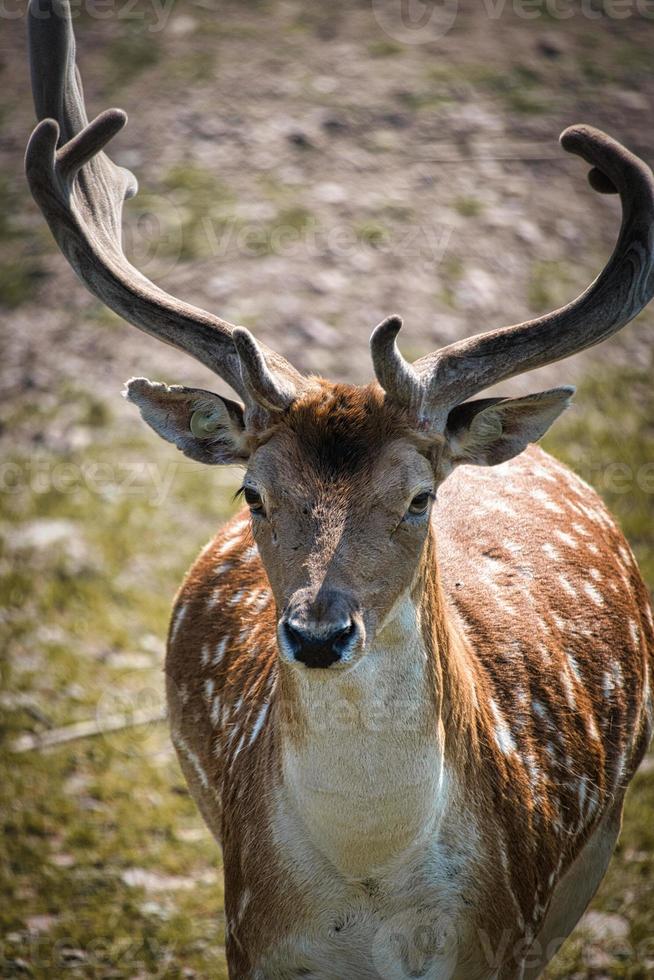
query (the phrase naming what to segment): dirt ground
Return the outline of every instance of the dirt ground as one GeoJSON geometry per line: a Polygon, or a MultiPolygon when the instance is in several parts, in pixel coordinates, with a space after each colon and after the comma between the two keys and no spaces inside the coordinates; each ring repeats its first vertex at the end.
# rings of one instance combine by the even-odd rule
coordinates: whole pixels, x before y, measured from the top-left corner
{"type": "MultiPolygon", "coordinates": [[[[619,228],[619,202],[594,194],[585,181],[586,165],[559,149],[558,134],[573,122],[598,125],[653,163],[654,5],[593,0],[542,2],[375,0],[313,4],[284,0],[95,0],[79,0],[76,19],[79,55],[90,112],[121,105],[131,120],[112,146],[113,159],[136,172],[141,192],[125,209],[125,245],[135,265],[172,293],[247,327],[305,371],[358,382],[372,377],[367,341],[374,324],[393,311],[405,317],[401,348],[410,359],[464,335],[529,317],[569,300],[591,281],[609,255],[619,228]]],[[[0,8],[0,438],[3,450],[0,573],[4,598],[1,720],[4,840],[0,866],[7,902],[0,918],[1,976],[223,977],[220,861],[187,796],[162,726],[77,742],[47,755],[9,752],[17,737],[117,712],[160,706],[162,649],[170,598],[194,553],[229,512],[236,477],[183,463],[141,425],[119,392],[131,375],[225,390],[201,366],[148,338],[103,309],[79,284],[57,251],[24,183],[21,157],[34,120],[28,85],[23,1],[7,0],[0,8]]],[[[652,311],[632,326],[602,347],[503,386],[505,393],[533,391],[551,384],[580,382],[577,415],[551,442],[552,449],[591,476],[619,514],[652,585],[654,580],[651,498],[614,492],[600,481],[608,465],[625,458],[634,471],[653,459],[652,311]]],[[[552,967],[552,979],[654,976],[652,766],[649,760],[634,792],[624,840],[610,879],[583,928],[552,967]]]]}

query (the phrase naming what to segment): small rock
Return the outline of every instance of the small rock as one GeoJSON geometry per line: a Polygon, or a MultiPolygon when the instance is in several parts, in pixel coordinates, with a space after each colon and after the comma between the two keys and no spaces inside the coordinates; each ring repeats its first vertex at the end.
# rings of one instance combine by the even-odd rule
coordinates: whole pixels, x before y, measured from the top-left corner
{"type": "Polygon", "coordinates": [[[42,934],[49,932],[57,920],[56,916],[45,914],[29,916],[26,920],[27,927],[31,933],[42,934]]]}
{"type": "Polygon", "coordinates": [[[71,948],[63,948],[60,954],[62,959],[63,959],[68,963],[84,963],[87,959],[87,955],[84,950],[77,948],[71,948]]]}
{"type": "Polygon", "coordinates": [[[339,79],[333,76],[317,76],[312,80],[311,84],[314,90],[323,94],[332,94],[339,86],[339,79]]]}
{"type": "Polygon", "coordinates": [[[333,136],[339,135],[347,132],[349,128],[348,123],[344,116],[338,115],[328,115],[322,122],[322,128],[328,133],[333,136]]]}
{"type": "Polygon", "coordinates": [[[180,876],[164,875],[141,868],[129,868],[121,873],[122,881],[130,887],[140,887],[148,891],[158,892],[163,891],[179,891],[192,890],[195,886],[194,879],[180,876]]]}
{"type": "Polygon", "coordinates": [[[180,37],[186,36],[194,32],[197,26],[197,21],[192,17],[188,15],[180,15],[173,18],[169,26],[170,32],[174,35],[180,37]]]}
{"type": "Polygon", "coordinates": [[[186,843],[196,843],[203,840],[207,837],[207,831],[200,827],[190,827],[188,828],[179,828],[175,830],[175,836],[177,839],[186,843]]]}
{"type": "Polygon", "coordinates": [[[303,131],[299,130],[292,130],[287,136],[288,141],[294,145],[302,149],[310,149],[314,148],[314,144],[307,134],[303,131]]]}
{"type": "Polygon", "coordinates": [[[153,664],[152,657],[145,653],[125,652],[114,651],[107,656],[106,662],[109,666],[127,670],[134,669],[139,670],[152,668],[153,664]]]}
{"type": "Polygon", "coordinates": [[[639,92],[632,90],[619,90],[615,96],[617,101],[626,108],[638,111],[644,111],[649,109],[649,102],[646,96],[639,92]]]}
{"type": "Polygon", "coordinates": [[[620,915],[593,910],[584,915],[579,924],[582,929],[598,940],[621,940],[628,937],[630,930],[630,925],[627,919],[620,915]]]}
{"type": "Polygon", "coordinates": [[[64,868],[70,868],[76,866],[76,860],[73,854],[63,852],[52,854],[49,861],[57,867],[64,868]]]}
{"type": "Polygon", "coordinates": [[[411,124],[411,118],[406,113],[392,112],[383,116],[383,121],[390,126],[397,129],[407,129],[411,124]]]}
{"type": "Polygon", "coordinates": [[[609,971],[616,963],[616,958],[600,947],[601,946],[592,945],[583,951],[583,961],[593,971],[598,970],[609,971]]]}
{"type": "Polygon", "coordinates": [[[537,244],[541,242],[544,237],[536,224],[526,219],[521,219],[516,222],[515,229],[517,237],[528,244],[537,244]]]}
{"type": "Polygon", "coordinates": [[[556,59],[560,57],[563,52],[563,50],[559,40],[552,35],[548,34],[541,36],[536,46],[539,53],[550,59],[556,59]]]}
{"type": "Polygon", "coordinates": [[[44,549],[61,542],[66,542],[78,533],[78,529],[73,522],[63,519],[50,519],[42,518],[18,527],[13,535],[12,543],[18,547],[29,547],[37,549],[44,549]]]}
{"type": "Polygon", "coordinates": [[[338,204],[344,202],[347,198],[347,191],[342,185],[332,182],[325,182],[317,185],[315,189],[315,195],[322,202],[330,204],[338,204]]]}

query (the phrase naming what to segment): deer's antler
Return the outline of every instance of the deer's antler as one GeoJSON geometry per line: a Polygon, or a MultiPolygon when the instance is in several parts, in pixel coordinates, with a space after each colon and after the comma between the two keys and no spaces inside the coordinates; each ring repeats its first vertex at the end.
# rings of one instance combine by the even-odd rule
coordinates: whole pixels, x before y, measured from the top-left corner
{"type": "Polygon", "coordinates": [[[136,193],[137,182],[131,172],[114,164],[102,150],[127,122],[126,114],[117,108],[107,110],[88,123],[80,78],[75,61],[75,44],[68,0],[30,0],[29,30],[32,88],[39,123],[30,138],[26,155],[26,174],[33,197],[42,211],[59,246],[82,282],[111,309],[140,329],[192,355],[224,379],[248,404],[259,403],[269,409],[284,409],[306,381],[284,358],[256,344],[252,337],[236,347],[231,323],[179,300],[152,283],[128,262],[121,247],[121,220],[123,201],[136,193]]]}
{"type": "Polygon", "coordinates": [[[560,309],[541,317],[459,341],[419,359],[412,365],[405,361],[397,348],[396,338],[402,322],[398,317],[390,317],[377,327],[371,338],[371,351],[377,379],[391,398],[407,406],[425,427],[440,427],[451,408],[499,381],[569,356],[606,339],[635,317],[654,296],[654,179],[648,166],[619,143],[595,128],[578,125],[564,131],[560,139],[564,149],[580,156],[593,167],[588,175],[592,187],[602,193],[620,193],[623,213],[621,230],[613,253],[603,271],[579,297],[560,309]]]}

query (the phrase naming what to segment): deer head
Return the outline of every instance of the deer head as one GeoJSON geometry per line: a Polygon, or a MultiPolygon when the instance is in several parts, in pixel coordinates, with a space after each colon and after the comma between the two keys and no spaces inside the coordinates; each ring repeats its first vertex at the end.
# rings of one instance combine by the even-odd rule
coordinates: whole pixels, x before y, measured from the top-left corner
{"type": "Polygon", "coordinates": [[[284,358],[260,345],[247,330],[175,299],[141,275],[127,260],[121,248],[122,202],[137,192],[134,176],[108,159],[103,148],[126,123],[125,113],[111,108],[88,122],[77,68],[69,5],[63,0],[31,0],[29,24],[34,100],[39,121],[27,148],[26,169],[30,188],[60,248],[79,277],[97,297],[135,326],[195,357],[235,389],[242,404],[204,390],[161,385],[138,377],[127,384],[126,395],[153,429],[193,459],[212,464],[239,463],[245,467],[243,493],[252,515],[252,527],[279,609],[278,639],[282,658],[309,667],[349,667],[361,657],[399,599],[417,579],[429,535],[431,506],[439,483],[459,464],[493,465],[504,462],[541,437],[568,404],[574,389],[562,387],[520,398],[469,399],[478,392],[502,380],[571,355],[604,340],[637,315],[654,294],[653,254],[654,184],[650,168],[604,133],[586,126],[572,126],[561,135],[562,147],[590,163],[589,183],[601,193],[619,193],[624,214],[617,244],[604,270],[579,298],[544,317],[470,337],[408,364],[396,347],[401,318],[391,316],[372,332],[371,347],[376,382],[362,389],[302,376],[284,358]]]}

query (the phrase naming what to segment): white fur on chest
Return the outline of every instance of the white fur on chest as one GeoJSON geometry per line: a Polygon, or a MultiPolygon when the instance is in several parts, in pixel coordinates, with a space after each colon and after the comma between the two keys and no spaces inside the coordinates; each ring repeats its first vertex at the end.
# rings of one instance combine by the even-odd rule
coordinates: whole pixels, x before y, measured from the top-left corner
{"type": "Polygon", "coordinates": [[[284,785],[280,799],[277,825],[280,836],[290,842],[299,835],[342,873],[352,877],[366,877],[434,835],[447,803],[447,780],[444,772],[442,733],[428,688],[425,652],[415,609],[407,599],[398,615],[358,665],[349,672],[317,677],[308,672],[301,675],[301,696],[309,730],[299,742],[287,739],[283,752],[284,785]]]}
{"type": "Polygon", "coordinates": [[[473,817],[461,813],[455,781],[444,765],[443,730],[434,701],[417,611],[406,598],[371,649],[353,671],[332,675],[300,674],[302,706],[309,727],[301,739],[283,739],[283,782],[276,799],[273,829],[279,858],[302,898],[297,914],[298,929],[265,954],[258,977],[285,980],[302,972],[316,980],[423,977],[427,980],[474,980],[478,975],[470,927],[470,882],[474,880],[479,844],[473,817]]]}

